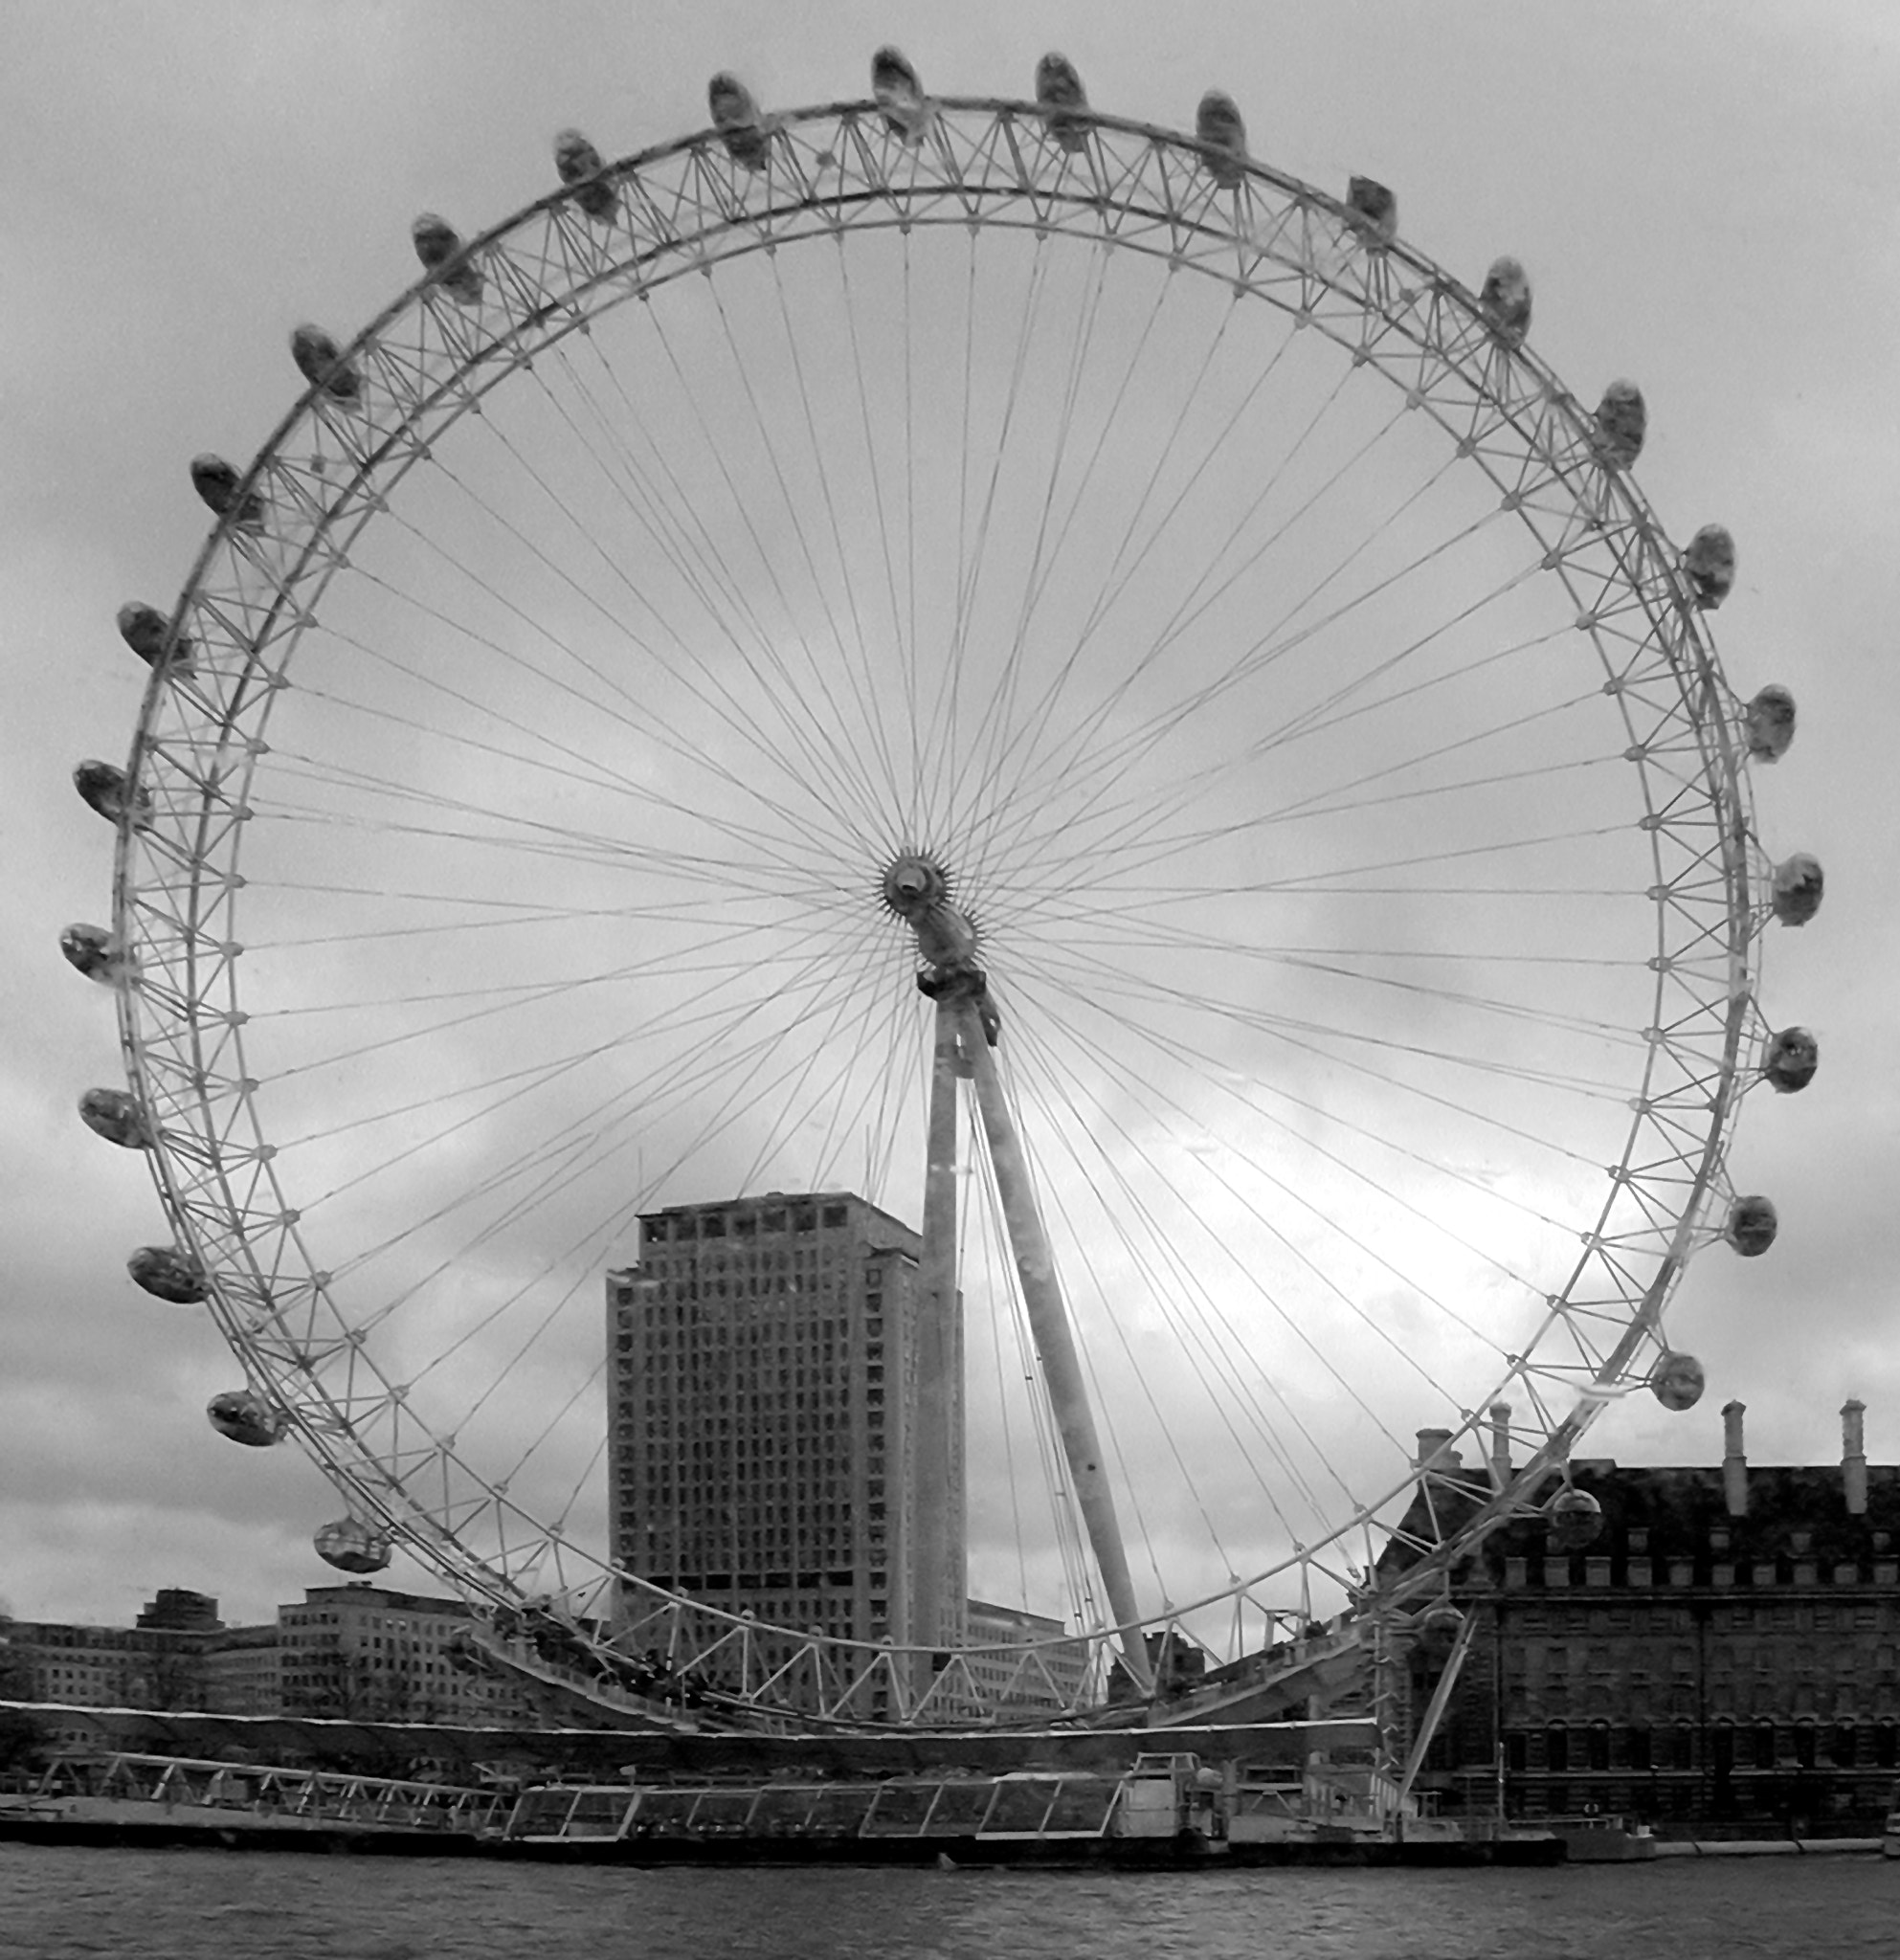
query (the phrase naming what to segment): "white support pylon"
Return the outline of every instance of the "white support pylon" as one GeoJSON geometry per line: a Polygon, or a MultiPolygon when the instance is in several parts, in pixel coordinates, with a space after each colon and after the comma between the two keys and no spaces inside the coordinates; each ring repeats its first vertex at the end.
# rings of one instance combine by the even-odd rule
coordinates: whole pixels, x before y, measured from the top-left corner
{"type": "Polygon", "coordinates": [[[1114,1624],[1122,1629],[1123,1661],[1144,1695],[1152,1693],[1154,1685],[1112,1494],[1068,1316],[1023,1148],[975,1009],[966,1002],[954,1008],[962,1025],[964,1053],[972,1064],[976,1096],[1036,1348],[1074,1488],[1114,1624]]]}

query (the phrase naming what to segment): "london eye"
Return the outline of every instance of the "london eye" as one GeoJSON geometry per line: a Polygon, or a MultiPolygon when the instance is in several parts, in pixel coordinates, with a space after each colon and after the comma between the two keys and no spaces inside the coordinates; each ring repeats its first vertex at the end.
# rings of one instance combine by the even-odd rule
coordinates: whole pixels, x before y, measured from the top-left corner
{"type": "MultiPolygon", "coordinates": [[[[1394,193],[1369,179],[1320,190],[1253,159],[1237,106],[1210,93],[1187,135],[1099,112],[1055,56],[1027,100],[935,97],[886,49],[866,100],[771,113],[721,75],[705,130],[613,161],[566,131],[548,194],[485,232],[418,217],[411,285],[354,337],[300,327],[296,402],[248,464],[192,463],[213,525],[175,604],[129,604],[120,626],[149,672],[126,763],[82,765],[79,790],[118,830],[111,924],[70,929],[67,957],[117,991],[126,1085],[88,1092],[84,1120],[149,1160],[170,1234],[131,1261],[147,1292],[213,1314],[242,1370],[211,1417],[240,1443],[301,1442],[346,1501],[319,1548],[346,1571],[414,1557],[506,1624],[553,1623],[620,1707],[634,1654],[718,1686],[727,1715],[942,1726],[990,1717],[964,1593],[1042,1614],[1087,1655],[1062,1712],[1163,1694],[1154,1660],[1172,1637],[1208,1658],[1198,1707],[1266,1705],[1276,1669],[1441,1607],[1451,1566],[1527,1508],[1585,1533],[1564,1468],[1601,1410],[1633,1392],[1687,1408],[1702,1387],[1665,1315],[1692,1258],[1767,1251],[1775,1209],[1732,1175],[1730,1143],[1745,1097],[1806,1084],[1814,1040],[1761,1003],[1763,940],[1820,903],[1820,866],[1757,839],[1748,776],[1793,737],[1785,690],[1730,684],[1710,633],[1735,562],[1719,523],[1673,544],[1637,487],[1643,397],[1613,375],[1575,394],[1534,354],[1531,279],[1509,257],[1456,278],[1401,240],[1394,193]],[[850,1192],[916,1231],[921,1338],[909,1448],[927,1472],[909,1641],[743,1612],[648,1567],[609,1525],[652,1435],[615,1408],[607,1274],[644,1268],[643,1219],[730,1198],[850,1192]]],[[[795,1317],[800,1270],[734,1254],[720,1293],[795,1317]]],[[[749,1468],[796,1503],[799,1458],[749,1468]]],[[[713,1424],[679,1445],[711,1459],[736,1445],[713,1424]]],[[[1030,1639],[1011,1649],[1020,1678],[1054,1679],[1030,1639]]]]}

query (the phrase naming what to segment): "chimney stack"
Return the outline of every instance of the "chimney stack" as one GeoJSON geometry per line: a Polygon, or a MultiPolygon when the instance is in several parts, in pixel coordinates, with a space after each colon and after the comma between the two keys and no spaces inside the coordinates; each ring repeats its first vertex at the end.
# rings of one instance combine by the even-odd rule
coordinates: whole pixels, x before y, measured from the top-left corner
{"type": "Polygon", "coordinates": [[[1433,1469],[1443,1471],[1460,1468],[1459,1455],[1451,1448],[1452,1431],[1442,1428],[1429,1428],[1417,1431],[1417,1465],[1420,1470],[1433,1469]]]}
{"type": "Polygon", "coordinates": [[[1746,1515],[1748,1501],[1747,1473],[1743,1435],[1744,1403],[1732,1399],[1723,1409],[1725,1428],[1725,1454],[1723,1463],[1723,1478],[1726,1507],[1730,1516],[1738,1518],[1746,1515]]]}
{"type": "Polygon", "coordinates": [[[1865,1451],[1864,1423],[1865,1405],[1857,1398],[1850,1398],[1842,1407],[1844,1492],[1847,1513],[1856,1516],[1866,1515],[1867,1503],[1867,1468],[1865,1451]]]}
{"type": "Polygon", "coordinates": [[[1487,1413],[1490,1423],[1490,1472],[1494,1486],[1499,1489],[1505,1488],[1512,1474],[1509,1432],[1510,1405],[1503,1400],[1490,1404],[1487,1413]]]}

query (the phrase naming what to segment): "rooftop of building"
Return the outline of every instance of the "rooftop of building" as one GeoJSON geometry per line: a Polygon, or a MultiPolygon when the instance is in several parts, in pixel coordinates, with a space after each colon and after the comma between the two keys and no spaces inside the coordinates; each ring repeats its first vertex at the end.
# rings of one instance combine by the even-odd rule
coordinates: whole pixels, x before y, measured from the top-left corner
{"type": "MultiPolygon", "coordinates": [[[[1750,1464],[1746,1459],[1742,1404],[1733,1401],[1725,1408],[1725,1457],[1721,1462],[1697,1465],[1623,1465],[1609,1458],[1576,1459],[1569,1465],[1568,1481],[1599,1506],[1601,1526],[1585,1550],[1595,1555],[1688,1561],[1704,1570],[1715,1562],[1812,1561],[1818,1569],[1900,1549],[1900,1465],[1868,1465],[1862,1451],[1862,1405],[1851,1400],[1843,1410],[1843,1459],[1820,1465],[1750,1464]]],[[[1422,1488],[1407,1514],[1406,1528],[1419,1538],[1453,1532],[1480,1501],[1489,1465],[1460,1461],[1443,1430],[1419,1431],[1419,1465],[1437,1471],[1428,1501],[1422,1488]]],[[[1484,1559],[1540,1558],[1557,1551],[1542,1509],[1499,1525],[1485,1541],[1484,1559]]],[[[1400,1539],[1379,1562],[1383,1570],[1404,1569],[1417,1555],[1400,1539]]]]}
{"type": "MultiPolygon", "coordinates": [[[[1854,1557],[1900,1544],[1900,1466],[1866,1466],[1865,1510],[1848,1509],[1848,1476],[1842,1466],[1740,1465],[1744,1505],[1732,1509],[1731,1475],[1719,1466],[1622,1466],[1604,1459],[1576,1464],[1571,1481],[1600,1504],[1604,1526],[1595,1548],[1625,1549],[1632,1533],[1641,1533],[1651,1557],[1705,1555],[1725,1550],[1734,1556],[1854,1557]]],[[[1541,1549],[1548,1531],[1542,1517],[1504,1525],[1491,1542],[1493,1550],[1512,1554],[1541,1549]]]]}
{"type": "MultiPolygon", "coordinates": [[[[672,1205],[639,1214],[642,1242],[672,1241],[704,1236],[698,1228],[703,1220],[715,1219],[724,1227],[748,1221],[757,1234],[854,1230],[870,1235],[872,1243],[914,1254],[921,1240],[915,1229],[862,1196],[845,1190],[798,1192],[772,1192],[691,1204],[672,1205]]],[[[721,1232],[718,1236],[743,1236],[739,1233],[721,1232]]]]}
{"type": "Polygon", "coordinates": [[[468,1616],[468,1607],[458,1599],[407,1592],[358,1580],[306,1589],[303,1602],[279,1607],[279,1614],[299,1612],[317,1606],[347,1606],[361,1609],[468,1616]]]}

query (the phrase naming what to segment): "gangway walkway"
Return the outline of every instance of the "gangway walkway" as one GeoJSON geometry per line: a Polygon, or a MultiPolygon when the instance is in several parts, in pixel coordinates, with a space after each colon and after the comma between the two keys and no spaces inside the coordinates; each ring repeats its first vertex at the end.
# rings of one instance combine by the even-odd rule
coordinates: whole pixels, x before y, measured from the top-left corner
{"type": "Polygon", "coordinates": [[[200,1822],[208,1828],[317,1828],[474,1836],[500,1827],[514,1800],[511,1790],[130,1752],[57,1757],[43,1772],[9,1779],[10,1787],[0,1787],[0,1818],[40,1823],[123,1823],[161,1818],[168,1824],[200,1822]]]}

